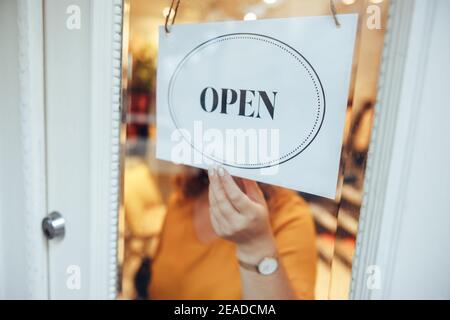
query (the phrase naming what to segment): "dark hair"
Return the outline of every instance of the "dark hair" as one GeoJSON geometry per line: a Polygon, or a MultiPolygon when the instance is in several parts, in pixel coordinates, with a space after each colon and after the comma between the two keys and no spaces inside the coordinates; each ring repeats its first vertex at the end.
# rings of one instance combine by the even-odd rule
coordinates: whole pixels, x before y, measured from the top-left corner
{"type": "MultiPolygon", "coordinates": [[[[175,180],[176,185],[181,191],[184,196],[188,198],[194,198],[198,196],[208,188],[209,184],[209,179],[207,171],[202,169],[198,169],[192,174],[182,173],[177,176],[175,180]]],[[[258,183],[267,201],[270,198],[274,191],[274,187],[268,184],[258,183]]]]}
{"type": "Polygon", "coordinates": [[[191,174],[184,172],[176,176],[175,181],[176,185],[181,191],[184,196],[188,198],[194,198],[200,195],[203,191],[207,189],[209,185],[209,180],[208,176],[207,171],[202,169],[198,169],[195,173],[191,174]]]}

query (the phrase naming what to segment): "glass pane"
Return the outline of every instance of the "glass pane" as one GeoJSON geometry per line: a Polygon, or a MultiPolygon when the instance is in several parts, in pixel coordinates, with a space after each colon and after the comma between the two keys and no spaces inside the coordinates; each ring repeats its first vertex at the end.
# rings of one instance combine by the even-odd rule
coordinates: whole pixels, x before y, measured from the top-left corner
{"type": "Polygon", "coordinates": [[[358,1],[348,7],[358,8],[362,20],[358,40],[358,51],[355,56],[353,76],[355,80],[349,104],[349,112],[351,112],[351,121],[348,127],[344,153],[343,170],[344,175],[339,204],[336,236],[332,266],[329,299],[347,299],[349,295],[352,262],[355,249],[356,237],[360,211],[362,203],[365,171],[375,109],[377,86],[380,70],[381,60],[390,1],[358,1]],[[372,27],[375,18],[379,19],[379,28],[372,27]]]}
{"type": "MultiPolygon", "coordinates": [[[[121,251],[121,289],[118,297],[125,299],[186,298],[241,298],[242,292],[235,248],[216,234],[209,217],[207,192],[209,180],[205,171],[157,160],[155,156],[156,130],[156,69],[158,49],[158,26],[163,25],[171,1],[159,0],[129,0],[129,38],[123,38],[128,49],[125,123],[126,127],[126,155],[124,169],[124,206],[120,236],[123,247],[121,251]]],[[[272,215],[281,217],[271,223],[272,232],[277,230],[288,239],[277,242],[279,252],[293,247],[301,254],[296,258],[281,259],[291,284],[301,298],[347,298],[359,206],[355,206],[349,218],[341,206],[361,194],[364,167],[376,91],[380,53],[383,43],[383,30],[367,31],[365,18],[361,18],[349,97],[340,178],[338,193],[345,202],[330,200],[312,195],[261,185],[272,215]],[[335,250],[335,238],[342,240],[344,249],[335,250]],[[285,231],[284,222],[293,229],[292,235],[285,231]],[[342,255],[348,260],[340,266],[342,255]],[[339,236],[335,231],[339,224],[339,236]],[[330,283],[334,290],[330,294],[330,283]]],[[[330,15],[329,0],[230,0],[226,1],[204,0],[200,1],[182,1],[176,19],[176,23],[185,23],[306,16],[330,15]]],[[[366,1],[335,1],[339,13],[357,12],[364,16],[367,5],[366,1]]],[[[384,11],[388,1],[384,1],[381,5],[384,11]]]]}

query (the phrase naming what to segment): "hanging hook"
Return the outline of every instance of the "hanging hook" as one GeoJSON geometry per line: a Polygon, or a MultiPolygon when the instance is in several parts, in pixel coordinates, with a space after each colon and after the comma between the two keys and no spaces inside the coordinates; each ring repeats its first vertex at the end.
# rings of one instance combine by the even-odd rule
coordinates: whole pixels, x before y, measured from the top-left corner
{"type": "Polygon", "coordinates": [[[172,0],[169,12],[168,13],[166,16],[165,23],[165,29],[166,33],[170,33],[170,29],[168,28],[168,24],[171,13],[174,12],[173,15],[171,23],[172,26],[175,22],[176,17],[177,13],[180,3],[181,0],[177,0],[177,2],[175,7],[174,9],[175,0],[172,0]]]}
{"type": "MultiPolygon", "coordinates": [[[[170,8],[165,20],[165,29],[166,33],[170,33],[170,30],[168,26],[170,16],[172,12],[174,12],[171,23],[171,25],[174,25],[178,10],[181,0],[176,0],[177,1],[174,9],[175,0],[173,0],[172,0],[170,8]]],[[[330,8],[336,27],[340,27],[341,25],[337,17],[337,13],[336,6],[334,0],[330,0],[330,8]]]]}
{"type": "Polygon", "coordinates": [[[337,17],[337,12],[334,0],[330,0],[330,9],[333,16],[334,21],[337,28],[339,28],[341,25],[337,17]]]}

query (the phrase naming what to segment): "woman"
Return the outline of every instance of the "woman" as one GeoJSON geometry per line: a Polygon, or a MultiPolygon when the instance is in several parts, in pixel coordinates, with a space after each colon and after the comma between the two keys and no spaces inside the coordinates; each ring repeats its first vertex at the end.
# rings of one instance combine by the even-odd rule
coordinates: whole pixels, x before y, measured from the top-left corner
{"type": "Polygon", "coordinates": [[[182,181],[179,189],[170,200],[166,219],[162,232],[159,246],[153,263],[150,290],[150,299],[313,299],[316,267],[315,232],[313,222],[305,202],[293,192],[268,186],[260,188],[256,182],[243,179],[234,180],[223,167],[208,169],[208,177],[203,171],[182,181]]]}

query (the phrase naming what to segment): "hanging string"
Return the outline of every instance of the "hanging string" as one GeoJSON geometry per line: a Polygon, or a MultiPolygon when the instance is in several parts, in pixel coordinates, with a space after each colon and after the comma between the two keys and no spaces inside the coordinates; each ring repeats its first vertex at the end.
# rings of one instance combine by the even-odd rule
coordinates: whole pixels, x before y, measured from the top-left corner
{"type": "MultiPolygon", "coordinates": [[[[165,23],[165,29],[166,33],[170,33],[170,30],[168,26],[169,20],[172,13],[173,11],[173,18],[172,16],[171,27],[175,22],[175,21],[181,0],[176,0],[172,0],[169,12],[166,16],[165,23]],[[176,1],[176,5],[175,6],[175,1],[176,1]]],[[[336,7],[335,2],[334,0],[330,0],[330,8],[336,27],[340,27],[341,25],[337,17],[337,11],[336,7]]]]}
{"type": "Polygon", "coordinates": [[[338,29],[341,25],[337,17],[337,12],[335,4],[335,2],[334,0],[330,0],[330,9],[332,13],[333,17],[336,27],[338,27],[338,29]]]}
{"type": "Polygon", "coordinates": [[[172,0],[169,12],[168,13],[166,16],[165,23],[165,29],[166,33],[170,33],[170,30],[168,26],[170,15],[171,17],[172,11],[173,13],[173,18],[172,16],[171,27],[175,22],[175,21],[177,13],[180,3],[181,0],[176,0],[177,1],[174,9],[175,0],[173,0],[172,0]]]}

